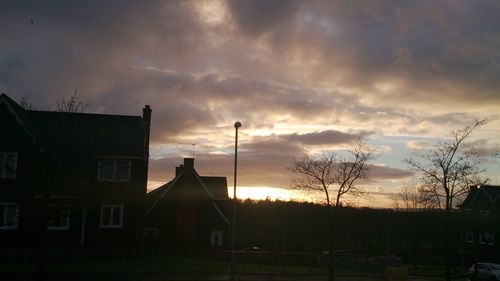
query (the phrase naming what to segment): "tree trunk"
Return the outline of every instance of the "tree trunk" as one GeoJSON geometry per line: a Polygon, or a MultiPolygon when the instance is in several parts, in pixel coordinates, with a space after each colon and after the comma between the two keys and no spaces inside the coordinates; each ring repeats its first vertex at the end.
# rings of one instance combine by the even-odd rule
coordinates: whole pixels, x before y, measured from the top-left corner
{"type": "Polygon", "coordinates": [[[445,280],[447,281],[451,281],[451,257],[452,259],[451,250],[451,239],[452,239],[450,230],[451,224],[450,219],[451,221],[451,210],[448,205],[448,201],[447,204],[446,208],[445,225],[445,248],[446,255],[445,268],[445,280]]]}
{"type": "Polygon", "coordinates": [[[329,271],[328,272],[328,279],[329,281],[333,281],[334,280],[335,270],[334,260],[335,256],[334,253],[336,238],[336,228],[335,223],[337,215],[337,211],[338,205],[334,205],[336,206],[329,206],[328,210],[329,210],[328,224],[329,226],[329,246],[328,267],[329,271]]]}

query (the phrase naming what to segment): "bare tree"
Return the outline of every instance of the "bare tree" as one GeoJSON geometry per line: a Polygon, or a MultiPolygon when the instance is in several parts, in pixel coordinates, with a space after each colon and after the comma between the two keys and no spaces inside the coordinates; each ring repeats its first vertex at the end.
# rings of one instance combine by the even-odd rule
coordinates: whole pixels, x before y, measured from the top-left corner
{"type": "Polygon", "coordinates": [[[88,104],[81,101],[78,96],[77,93],[78,88],[75,88],[74,94],[68,99],[66,97],[62,96],[57,100],[56,101],[56,105],[57,111],[62,112],[68,112],[79,113],[83,112],[87,108],[88,104]]]}
{"type": "Polygon", "coordinates": [[[441,207],[448,212],[453,209],[453,204],[455,199],[467,193],[469,185],[483,182],[480,176],[484,169],[480,166],[479,157],[474,148],[465,144],[466,140],[469,139],[474,129],[478,128],[486,123],[486,119],[476,121],[471,125],[456,131],[452,131],[449,139],[439,143],[432,149],[423,154],[417,155],[418,159],[414,157],[404,160],[412,169],[421,174],[421,179],[425,187],[425,192],[435,197],[441,207]]]}
{"type": "Polygon", "coordinates": [[[291,167],[287,168],[297,176],[293,180],[292,185],[297,188],[306,190],[319,191],[324,193],[328,212],[329,212],[328,220],[329,252],[329,280],[333,280],[334,276],[333,258],[334,238],[334,233],[333,228],[335,225],[337,207],[341,206],[343,196],[348,194],[353,195],[360,195],[363,191],[357,184],[362,180],[368,177],[369,166],[368,162],[375,158],[376,148],[367,145],[360,139],[354,146],[349,149],[347,157],[341,154],[332,152],[323,154],[319,159],[313,159],[307,156],[301,159],[296,159],[291,167]]]}
{"type": "Polygon", "coordinates": [[[420,186],[416,184],[411,184],[402,186],[393,202],[393,207],[398,210],[401,210],[409,212],[417,212],[426,210],[439,208],[439,203],[433,193],[428,193],[429,189],[424,186],[420,186]]]}
{"type": "Polygon", "coordinates": [[[37,109],[36,106],[35,107],[31,101],[31,99],[28,95],[24,95],[19,98],[19,105],[26,110],[35,110],[37,109]]]}
{"type": "Polygon", "coordinates": [[[77,93],[78,89],[79,88],[75,88],[75,90],[72,96],[68,98],[64,96],[60,96],[55,102],[55,108],[47,103],[41,104],[43,105],[33,103],[31,96],[27,95],[21,96],[18,101],[20,106],[26,110],[35,111],[33,110],[50,111],[69,112],[76,113],[80,113],[85,111],[88,106],[88,103],[81,101],[77,93]]]}
{"type": "Polygon", "coordinates": [[[293,180],[292,185],[297,188],[305,190],[310,190],[323,192],[325,196],[326,205],[336,207],[342,203],[342,197],[347,194],[358,195],[363,192],[357,184],[359,181],[368,177],[369,166],[368,162],[375,158],[376,148],[367,145],[359,139],[358,143],[348,150],[349,157],[333,152],[323,154],[319,159],[313,159],[307,156],[301,159],[296,159],[291,167],[286,168],[297,175],[293,180]]]}
{"type": "Polygon", "coordinates": [[[479,160],[479,156],[475,151],[473,147],[467,145],[466,142],[471,136],[473,131],[486,123],[486,119],[481,120],[477,120],[471,125],[458,130],[452,131],[450,137],[446,140],[437,144],[434,148],[422,154],[404,160],[410,167],[421,175],[421,180],[425,188],[424,192],[430,197],[434,198],[438,203],[438,205],[446,211],[446,220],[444,233],[446,240],[446,281],[451,280],[451,257],[450,214],[456,200],[466,194],[470,185],[480,183],[485,181],[480,179],[481,174],[484,170],[480,165],[479,160]]]}
{"type": "Polygon", "coordinates": [[[49,104],[45,103],[41,104],[38,102],[33,102],[33,100],[32,96],[28,95],[22,95],[18,100],[19,105],[24,109],[30,111],[49,111],[51,110],[51,106],[49,104]]]}
{"type": "Polygon", "coordinates": [[[393,202],[393,205],[396,210],[406,212],[405,217],[411,224],[406,225],[407,231],[405,235],[406,244],[405,248],[409,259],[413,265],[414,268],[418,268],[418,265],[421,260],[421,254],[424,246],[423,231],[421,230],[425,228],[425,212],[436,209],[438,207],[437,202],[434,197],[426,193],[426,188],[415,183],[407,184],[402,187],[393,202]]]}

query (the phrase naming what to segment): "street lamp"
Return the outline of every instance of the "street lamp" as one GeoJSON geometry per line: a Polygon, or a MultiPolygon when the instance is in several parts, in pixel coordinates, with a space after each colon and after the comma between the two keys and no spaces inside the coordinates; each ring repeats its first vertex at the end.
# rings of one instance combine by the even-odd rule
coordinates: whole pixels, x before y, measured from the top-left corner
{"type": "Polygon", "coordinates": [[[236,208],[237,198],[236,194],[237,178],[237,159],[238,137],[238,129],[243,125],[238,121],[234,123],[235,131],[235,147],[234,170],[234,175],[233,180],[234,178],[233,191],[233,202],[232,225],[232,243],[231,260],[230,269],[231,281],[235,280],[234,276],[235,272],[235,262],[236,228],[236,208]]]}

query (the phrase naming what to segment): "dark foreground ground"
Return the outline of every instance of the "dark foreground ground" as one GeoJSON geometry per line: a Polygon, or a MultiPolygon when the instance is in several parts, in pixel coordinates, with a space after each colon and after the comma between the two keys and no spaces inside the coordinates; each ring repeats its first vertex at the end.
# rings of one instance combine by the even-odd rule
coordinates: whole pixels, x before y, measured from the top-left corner
{"type": "MultiPolygon", "coordinates": [[[[0,280],[11,281],[52,280],[57,281],[61,280],[74,281],[100,280],[115,281],[121,280],[126,281],[223,281],[230,280],[230,274],[188,274],[184,273],[180,274],[152,273],[147,274],[141,273],[126,273],[122,274],[118,273],[72,272],[49,272],[41,276],[33,272],[28,272],[11,271],[7,272],[0,272],[1,276],[0,280]]],[[[264,273],[260,274],[239,274],[235,275],[235,280],[248,281],[325,281],[329,278],[325,275],[293,274],[275,274],[264,273]]],[[[381,276],[354,276],[336,276],[334,281],[380,281],[384,280],[389,281],[440,281],[445,279],[438,278],[415,276],[407,276],[390,280],[381,276]]],[[[456,281],[469,281],[464,277],[453,280],[456,281]]]]}
{"type": "MultiPolygon", "coordinates": [[[[34,280],[47,281],[51,280],[84,281],[90,280],[125,281],[219,281],[230,280],[229,269],[229,263],[224,260],[216,260],[201,258],[170,256],[155,256],[138,259],[119,261],[97,261],[54,263],[45,263],[41,268],[32,262],[6,262],[0,263],[0,281],[34,280]]],[[[416,267],[411,265],[381,266],[371,267],[367,264],[353,264],[348,268],[336,267],[335,281],[436,281],[443,280],[444,267],[439,265],[420,265],[416,267]]],[[[235,266],[236,273],[235,280],[248,281],[268,281],[303,280],[320,281],[327,280],[327,266],[302,266],[278,265],[274,263],[264,264],[245,262],[241,260],[235,266]]],[[[458,267],[453,271],[454,276],[453,281],[466,281],[465,274],[468,268],[458,267]]]]}

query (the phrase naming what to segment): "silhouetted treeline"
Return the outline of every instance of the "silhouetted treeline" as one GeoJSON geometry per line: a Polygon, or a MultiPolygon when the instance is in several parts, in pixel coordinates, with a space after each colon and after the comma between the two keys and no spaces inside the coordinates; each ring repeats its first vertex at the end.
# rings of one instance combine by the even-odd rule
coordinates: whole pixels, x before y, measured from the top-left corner
{"type": "MultiPolygon", "coordinates": [[[[445,213],[437,210],[413,212],[366,208],[340,207],[338,215],[338,224],[335,245],[335,250],[344,250],[356,254],[372,254],[376,255],[395,254],[405,259],[406,262],[418,264],[424,262],[438,263],[442,261],[445,242],[439,233],[443,228],[445,217],[445,213]]],[[[328,249],[327,226],[325,206],[311,203],[275,201],[266,200],[262,201],[246,200],[238,204],[237,221],[237,249],[243,249],[255,246],[272,251],[324,251],[328,249]]],[[[461,221],[459,213],[453,213],[452,224],[453,237],[457,237],[452,242],[455,250],[456,263],[460,262],[461,255],[460,238],[461,221]]]]}

